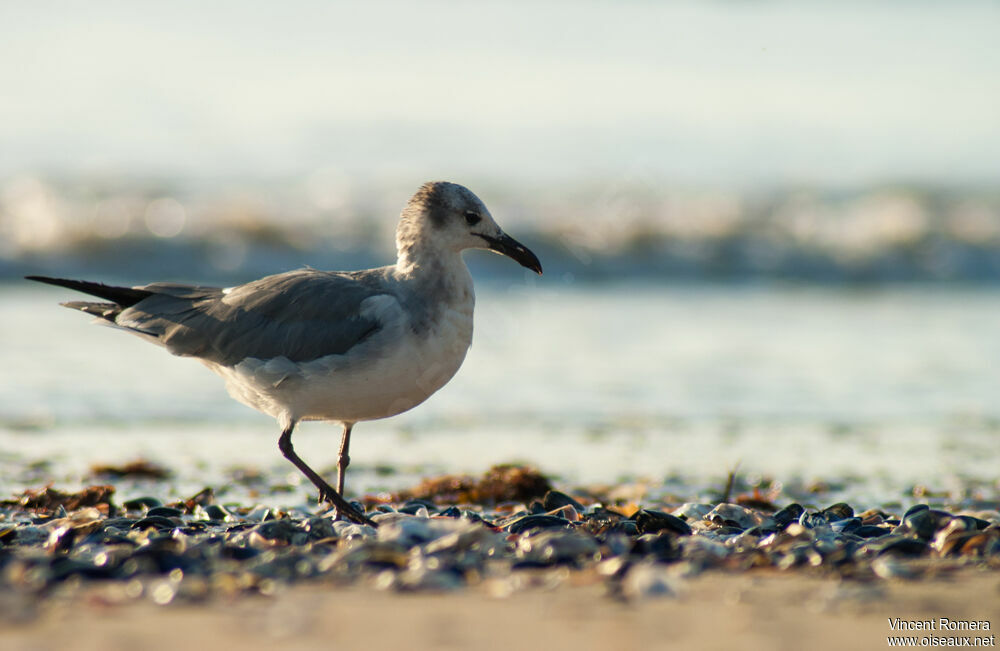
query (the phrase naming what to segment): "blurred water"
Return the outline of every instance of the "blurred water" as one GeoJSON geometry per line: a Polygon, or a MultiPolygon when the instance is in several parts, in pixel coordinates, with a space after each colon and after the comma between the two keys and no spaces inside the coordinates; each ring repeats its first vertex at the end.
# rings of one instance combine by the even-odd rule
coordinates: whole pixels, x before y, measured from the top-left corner
{"type": "MultiPolygon", "coordinates": [[[[621,476],[719,476],[738,462],[745,471],[787,477],[861,476],[891,482],[944,482],[952,475],[993,479],[1000,445],[1000,337],[1000,294],[997,290],[915,287],[860,291],[798,287],[669,287],[636,283],[562,288],[486,283],[478,293],[475,342],[458,376],[425,404],[394,419],[358,425],[352,451],[358,481],[376,487],[388,481],[370,472],[378,465],[472,471],[511,459],[527,460],[570,480],[610,482],[621,476]]],[[[52,457],[63,472],[82,474],[90,462],[131,459],[143,454],[182,466],[201,480],[233,465],[250,464],[287,473],[275,448],[276,425],[227,397],[218,378],[192,360],[179,359],[122,332],[88,325],[84,316],[55,305],[69,295],[55,288],[0,286],[0,339],[3,343],[3,371],[0,375],[0,455],[12,464],[52,457]]],[[[298,437],[301,452],[320,466],[333,464],[340,431],[332,424],[305,424],[298,437]]]]}
{"type": "MultiPolygon", "coordinates": [[[[546,282],[584,280],[738,281],[776,279],[825,283],[924,282],[1000,283],[1000,195],[993,186],[878,186],[836,190],[791,186],[768,189],[679,188],[650,176],[636,175],[550,185],[512,185],[499,182],[470,183],[505,229],[527,243],[545,262],[546,282]]],[[[164,279],[230,283],[305,264],[336,269],[378,266],[392,261],[396,216],[421,180],[374,181],[339,175],[328,170],[267,183],[199,187],[188,180],[167,177],[143,182],[128,178],[113,180],[83,175],[67,180],[25,174],[0,180],[0,281],[34,273],[126,279],[131,283],[164,279]]],[[[493,256],[469,255],[469,263],[480,275],[513,277],[520,270],[493,256]]]]}

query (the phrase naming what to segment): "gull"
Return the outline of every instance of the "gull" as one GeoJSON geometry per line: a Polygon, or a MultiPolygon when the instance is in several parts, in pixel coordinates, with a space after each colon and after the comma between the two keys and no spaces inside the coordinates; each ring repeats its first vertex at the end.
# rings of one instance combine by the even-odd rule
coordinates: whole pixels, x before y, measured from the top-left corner
{"type": "Polygon", "coordinates": [[[67,288],[101,298],[104,302],[74,301],[61,304],[97,317],[96,322],[119,328],[161,346],[174,355],[196,358],[224,379],[229,394],[236,400],[275,418],[280,426],[279,449],[337,510],[337,515],[359,523],[375,524],[343,497],[352,428],[358,422],[387,418],[414,408],[446,384],[458,372],[473,338],[474,283],[461,253],[467,249],[485,249],[502,254],[541,275],[539,258],[500,228],[482,201],[467,188],[450,182],[429,182],[420,187],[402,210],[396,232],[397,259],[395,265],[350,272],[324,271],[306,268],[273,275],[236,287],[222,288],[164,282],[121,288],[93,282],[38,276],[25,278],[67,288]],[[313,420],[339,422],[343,428],[337,467],[336,490],[297,455],[290,439],[297,422],[313,420]]]}

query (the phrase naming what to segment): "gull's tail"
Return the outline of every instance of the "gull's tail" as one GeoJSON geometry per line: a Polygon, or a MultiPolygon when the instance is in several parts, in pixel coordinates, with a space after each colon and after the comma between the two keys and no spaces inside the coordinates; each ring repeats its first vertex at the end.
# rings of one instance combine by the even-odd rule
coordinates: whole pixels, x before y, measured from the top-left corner
{"type": "Polygon", "coordinates": [[[95,282],[56,278],[41,276],[25,276],[26,279],[71,289],[104,299],[112,303],[102,303],[79,301],[61,303],[67,307],[79,310],[114,322],[115,317],[123,310],[154,294],[150,291],[132,288],[111,286],[95,282]]]}

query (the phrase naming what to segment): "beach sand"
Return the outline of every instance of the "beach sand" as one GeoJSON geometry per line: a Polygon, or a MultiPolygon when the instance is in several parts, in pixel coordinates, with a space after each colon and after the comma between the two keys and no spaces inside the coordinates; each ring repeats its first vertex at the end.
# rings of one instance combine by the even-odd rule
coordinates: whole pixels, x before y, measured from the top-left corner
{"type": "MultiPolygon", "coordinates": [[[[914,632],[908,635],[994,636],[1000,623],[1000,572],[972,568],[945,577],[911,581],[853,582],[771,570],[741,573],[708,573],[680,583],[674,596],[628,602],[607,597],[600,581],[576,574],[556,587],[529,588],[504,598],[491,595],[486,587],[439,594],[403,594],[378,590],[369,585],[299,584],[275,595],[160,606],[145,600],[121,604],[109,603],[98,590],[67,600],[53,599],[18,622],[9,602],[5,607],[7,621],[0,631],[0,648],[20,651],[208,648],[217,649],[622,649],[675,648],[698,649],[885,649],[893,632],[888,619],[919,620],[989,620],[992,631],[914,632]]],[[[33,609],[30,604],[21,604],[22,616],[33,609]]]]}

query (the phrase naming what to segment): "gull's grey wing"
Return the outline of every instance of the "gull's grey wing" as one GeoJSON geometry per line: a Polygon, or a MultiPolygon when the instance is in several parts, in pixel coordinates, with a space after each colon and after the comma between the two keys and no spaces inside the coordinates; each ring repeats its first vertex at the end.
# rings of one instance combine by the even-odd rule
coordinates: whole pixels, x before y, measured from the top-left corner
{"type": "Polygon", "coordinates": [[[307,269],[270,276],[229,290],[215,288],[159,283],[136,288],[152,294],[116,315],[115,324],[151,339],[177,355],[197,357],[230,367],[247,358],[269,359],[282,356],[294,362],[303,362],[334,354],[343,354],[380,329],[383,325],[372,311],[363,309],[362,301],[385,293],[382,270],[344,274],[307,269]]]}

